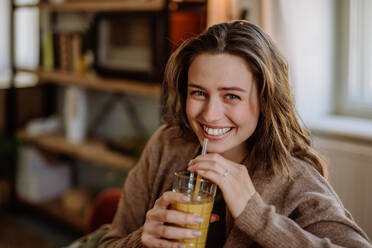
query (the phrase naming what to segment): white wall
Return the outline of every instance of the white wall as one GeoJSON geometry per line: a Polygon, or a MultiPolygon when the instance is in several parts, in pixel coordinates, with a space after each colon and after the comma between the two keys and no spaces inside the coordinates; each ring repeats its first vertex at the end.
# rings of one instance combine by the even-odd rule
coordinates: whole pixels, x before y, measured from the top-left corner
{"type": "Polygon", "coordinates": [[[334,55],[334,4],[333,0],[281,0],[277,7],[274,28],[274,39],[278,41],[279,46],[286,56],[289,62],[291,81],[295,96],[298,112],[304,120],[309,119],[318,118],[323,115],[330,113],[331,109],[331,87],[333,82],[334,68],[334,63],[333,59],[334,55]]]}
{"type": "Polygon", "coordinates": [[[347,142],[329,138],[316,138],[315,143],[318,150],[323,155],[329,166],[329,175],[331,184],[341,199],[344,205],[352,214],[355,220],[371,239],[372,236],[372,199],[371,195],[372,185],[372,144],[366,145],[357,144],[349,141],[347,142]]]}

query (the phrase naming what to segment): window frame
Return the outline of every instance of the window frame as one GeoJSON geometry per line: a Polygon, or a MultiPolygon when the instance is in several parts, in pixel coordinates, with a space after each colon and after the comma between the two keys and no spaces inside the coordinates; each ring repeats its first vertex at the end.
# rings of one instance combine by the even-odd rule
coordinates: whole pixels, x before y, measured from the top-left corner
{"type": "MultiPolygon", "coordinates": [[[[335,81],[336,83],[334,87],[335,96],[334,111],[336,115],[340,115],[371,119],[372,119],[372,101],[370,102],[363,98],[368,83],[363,78],[366,68],[363,69],[360,65],[362,65],[364,59],[363,54],[362,24],[362,18],[361,11],[363,7],[363,0],[347,0],[343,1],[337,1],[336,11],[338,11],[338,19],[336,19],[336,25],[339,25],[336,29],[336,39],[338,39],[339,46],[336,48],[335,59],[336,66],[335,71],[335,81]]],[[[371,93],[370,94],[372,100],[372,89],[370,89],[371,93]]]]}

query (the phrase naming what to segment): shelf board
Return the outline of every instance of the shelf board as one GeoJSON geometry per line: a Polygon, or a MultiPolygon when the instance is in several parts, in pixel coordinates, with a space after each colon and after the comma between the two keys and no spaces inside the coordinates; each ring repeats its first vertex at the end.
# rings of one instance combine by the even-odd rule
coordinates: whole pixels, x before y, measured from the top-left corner
{"type": "Polygon", "coordinates": [[[72,72],[54,71],[49,72],[38,70],[36,72],[39,78],[39,83],[54,83],[62,85],[74,85],[94,89],[114,92],[123,93],[130,93],[149,96],[159,97],[161,93],[161,86],[158,84],[147,83],[139,81],[122,79],[112,79],[100,77],[92,73],[81,74],[72,72]]]}
{"type": "Polygon", "coordinates": [[[89,1],[85,0],[86,1],[82,1],[55,3],[51,3],[45,2],[39,4],[39,8],[55,11],[115,11],[159,11],[163,9],[165,4],[165,0],[113,0],[101,1],[93,0],[89,1]]]}
{"type": "Polygon", "coordinates": [[[28,134],[25,130],[20,130],[17,135],[21,140],[32,143],[39,147],[48,151],[72,156],[89,161],[102,166],[114,169],[127,171],[131,169],[136,163],[136,159],[132,157],[116,152],[110,150],[105,146],[103,142],[94,140],[88,141],[82,144],[77,144],[79,145],[69,143],[62,135],[44,135],[36,136],[28,134]]]}
{"type": "Polygon", "coordinates": [[[35,3],[33,4],[13,4],[13,7],[16,8],[38,8],[39,6],[39,4],[35,3]]]}
{"type": "Polygon", "coordinates": [[[28,200],[22,198],[18,198],[18,202],[22,205],[34,209],[42,214],[68,226],[81,233],[85,233],[87,223],[84,215],[78,214],[69,213],[63,210],[62,204],[60,199],[56,199],[41,203],[35,203],[28,200]]]}

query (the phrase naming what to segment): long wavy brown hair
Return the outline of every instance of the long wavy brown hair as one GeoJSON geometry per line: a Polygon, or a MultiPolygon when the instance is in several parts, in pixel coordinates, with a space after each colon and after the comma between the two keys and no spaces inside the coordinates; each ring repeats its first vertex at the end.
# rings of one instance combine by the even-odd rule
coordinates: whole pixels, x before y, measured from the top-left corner
{"type": "Polygon", "coordinates": [[[266,174],[271,173],[290,176],[290,171],[291,161],[296,158],[308,163],[324,176],[327,176],[325,164],[311,146],[310,132],[300,125],[295,107],[288,76],[288,66],[286,60],[279,51],[269,36],[257,26],[247,21],[233,21],[212,26],[203,33],[186,41],[172,54],[167,63],[162,90],[162,121],[171,126],[179,126],[183,138],[191,138],[197,140],[188,122],[186,114],[186,106],[188,74],[189,66],[197,56],[204,53],[211,54],[218,54],[225,53],[242,57],[248,64],[253,74],[257,87],[259,97],[260,115],[257,127],[253,134],[247,139],[247,159],[255,162],[250,165],[250,173],[262,172],[266,174]]]}

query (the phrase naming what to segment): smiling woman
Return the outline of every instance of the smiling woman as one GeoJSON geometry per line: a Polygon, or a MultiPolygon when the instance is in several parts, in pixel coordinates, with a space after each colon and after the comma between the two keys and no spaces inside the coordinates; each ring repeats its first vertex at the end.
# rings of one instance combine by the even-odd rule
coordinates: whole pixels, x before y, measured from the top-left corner
{"type": "Polygon", "coordinates": [[[234,55],[226,54],[210,55],[212,54],[203,54],[196,57],[190,66],[188,73],[188,93],[186,101],[186,112],[188,120],[193,131],[201,144],[205,137],[209,139],[208,152],[218,153],[231,160],[238,163],[241,162],[246,155],[246,145],[244,141],[250,137],[256,128],[259,115],[259,107],[256,84],[249,67],[246,61],[240,57],[234,55]]]}
{"type": "Polygon", "coordinates": [[[372,247],[366,235],[355,222],[325,178],[325,165],[312,148],[308,132],[302,128],[298,120],[289,84],[287,62],[270,39],[259,27],[245,21],[233,21],[212,26],[200,35],[184,42],[172,55],[167,64],[163,86],[162,104],[164,124],[150,139],[138,163],[129,174],[124,185],[123,192],[113,223],[108,232],[100,241],[101,247],[191,247],[188,242],[182,243],[177,240],[192,240],[202,235],[200,231],[190,228],[206,222],[211,222],[205,247],[269,247],[372,247]],[[173,173],[187,169],[216,184],[220,190],[215,199],[212,218],[205,220],[195,214],[170,209],[171,204],[191,204],[188,196],[171,191],[173,173]],[[209,141],[206,154],[200,154],[201,144],[206,137],[209,141]]]}
{"type": "MultiPolygon", "coordinates": [[[[258,27],[242,20],[230,26],[225,25],[217,26],[209,31],[217,33],[207,33],[200,39],[192,39],[187,42],[170,57],[165,74],[165,81],[163,87],[163,121],[171,125],[179,126],[182,132],[182,138],[190,139],[200,138],[190,126],[186,112],[186,108],[188,93],[188,83],[196,84],[188,78],[192,70],[192,65],[197,62],[199,56],[207,54],[212,55],[225,55],[236,56],[235,66],[229,66],[230,61],[220,61],[220,67],[210,66],[208,71],[203,71],[199,77],[203,77],[203,83],[209,81],[205,78],[213,78],[228,79],[230,84],[234,82],[241,82],[241,74],[234,74],[240,71],[246,71],[246,78],[247,82],[256,81],[251,85],[257,88],[259,110],[260,114],[257,127],[245,144],[248,151],[246,155],[247,159],[256,162],[250,166],[250,172],[254,174],[256,172],[282,174],[289,174],[290,169],[289,162],[293,156],[306,161],[323,175],[325,167],[323,162],[311,147],[308,131],[303,129],[298,121],[288,77],[288,67],[285,59],[276,47],[268,35],[258,27]],[[173,93],[173,89],[179,90],[173,93]],[[269,155],[266,151],[272,151],[269,155]]],[[[251,115],[252,110],[247,107],[248,112],[241,112],[239,116],[251,115]]],[[[255,93],[255,90],[248,89],[250,93],[255,93]]],[[[202,65],[205,70],[207,65],[202,65]]],[[[255,98],[250,96],[250,100],[255,98]]]]}

